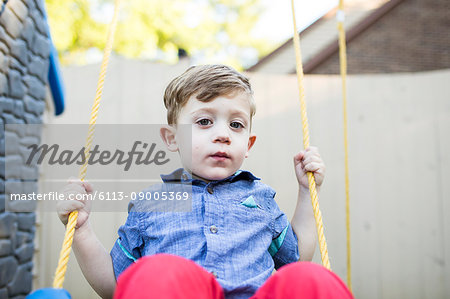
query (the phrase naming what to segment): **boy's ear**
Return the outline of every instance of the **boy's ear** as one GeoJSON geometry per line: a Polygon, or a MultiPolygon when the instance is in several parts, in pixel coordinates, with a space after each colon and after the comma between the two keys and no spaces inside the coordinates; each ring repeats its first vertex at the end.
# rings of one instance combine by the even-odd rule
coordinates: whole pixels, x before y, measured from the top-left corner
{"type": "Polygon", "coordinates": [[[248,144],[248,148],[246,153],[245,158],[247,158],[249,154],[250,149],[252,148],[256,140],[256,135],[250,135],[249,138],[248,144]]]}
{"type": "Polygon", "coordinates": [[[178,151],[178,146],[176,140],[176,128],[172,126],[166,125],[160,128],[160,135],[162,139],[166,145],[169,151],[175,152],[178,151]]]}

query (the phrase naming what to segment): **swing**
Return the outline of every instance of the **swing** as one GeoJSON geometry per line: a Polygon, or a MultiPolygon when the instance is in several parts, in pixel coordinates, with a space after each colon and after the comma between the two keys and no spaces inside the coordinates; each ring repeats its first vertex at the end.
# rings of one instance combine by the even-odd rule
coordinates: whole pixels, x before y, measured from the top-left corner
{"type": "Polygon", "coordinates": [[[351,253],[350,230],[350,207],[349,184],[349,176],[348,153],[348,131],[347,108],[347,97],[346,84],[347,66],[346,45],[346,41],[344,25],[344,0],[339,0],[337,15],[337,23],[339,39],[339,48],[340,72],[342,83],[343,116],[343,127],[345,164],[345,183],[346,205],[345,212],[346,210],[346,236],[347,258],[347,286],[351,292],[352,291],[351,270],[351,253]]]}
{"type": "MultiPolygon", "coordinates": [[[[347,71],[346,42],[344,23],[344,0],[339,0],[337,15],[337,23],[339,44],[340,71],[342,83],[343,115],[344,144],[345,160],[345,182],[346,204],[346,229],[347,263],[347,285],[350,291],[352,291],[351,284],[351,257],[350,234],[350,217],[349,178],[348,155],[348,135],[346,79],[347,71]]],[[[294,4],[294,0],[291,0],[294,31],[293,39],[294,43],[296,58],[296,70],[299,89],[300,100],[302,120],[303,138],[304,148],[309,147],[309,133],[303,82],[303,71],[299,36],[297,29],[294,4]]],[[[331,270],[328,254],[327,246],[323,230],[323,224],[318,202],[316,188],[313,173],[307,172],[311,198],[319,241],[320,250],[322,261],[322,265],[329,270],[331,270]]]]}
{"type": "MultiPolygon", "coordinates": [[[[339,0],[337,15],[337,23],[339,42],[340,71],[342,83],[343,115],[344,144],[345,160],[345,179],[346,207],[347,265],[347,285],[350,291],[352,291],[351,284],[351,257],[350,234],[349,174],[348,159],[348,149],[347,104],[346,79],[347,71],[346,42],[344,24],[344,0],[339,0]]],[[[303,71],[299,36],[297,29],[294,4],[294,0],[291,0],[293,19],[294,33],[293,38],[296,55],[296,70],[299,88],[303,133],[303,138],[304,148],[309,147],[309,133],[303,82],[303,71]]],[[[312,203],[319,241],[320,250],[322,261],[322,265],[328,269],[331,270],[328,254],[327,246],[323,230],[323,224],[318,202],[316,188],[314,178],[312,172],[307,172],[312,203]]]]}
{"type": "MultiPolygon", "coordinates": [[[[79,176],[80,180],[84,181],[87,170],[87,162],[89,158],[101,99],[103,90],[107,67],[112,48],[114,33],[116,28],[119,9],[121,0],[115,0],[114,14],[110,25],[102,63],[98,81],[95,99],[92,108],[91,115],[85,149],[85,162],[80,169],[79,176]]],[[[66,271],[78,215],[78,211],[74,211],[69,216],[64,239],[53,283],[53,288],[38,289],[26,297],[31,299],[48,298],[62,299],[71,298],[70,294],[62,288],[66,271]]],[[[343,26],[343,0],[339,0],[338,22],[342,84],[343,90],[344,124],[345,162],[346,188],[346,202],[347,248],[347,259],[348,271],[347,276],[349,289],[351,290],[350,271],[350,240],[349,219],[348,164],[347,135],[346,92],[346,86],[345,82],[346,74],[345,33],[343,26]]],[[[309,148],[309,132],[303,81],[304,74],[303,73],[299,36],[297,29],[294,5],[294,0],[291,1],[294,31],[293,39],[296,53],[296,66],[302,122],[304,148],[309,148]]],[[[327,269],[331,269],[324,232],[322,217],[319,207],[318,198],[314,176],[310,171],[307,175],[319,242],[322,264],[327,269]]]]}
{"type": "MultiPolygon", "coordinates": [[[[114,14],[110,25],[99,76],[94,103],[92,107],[87,139],[86,138],[85,153],[86,159],[79,172],[79,176],[80,180],[84,181],[87,170],[87,165],[90,155],[90,151],[92,143],[101,99],[103,90],[107,67],[112,49],[114,35],[117,23],[119,9],[121,0],[115,0],[114,14]]],[[[78,215],[78,211],[73,211],[69,216],[63,243],[53,283],[53,288],[49,288],[39,289],[26,297],[30,299],[47,298],[63,299],[72,298],[66,290],[62,288],[64,280],[70,253],[78,215]]]]}

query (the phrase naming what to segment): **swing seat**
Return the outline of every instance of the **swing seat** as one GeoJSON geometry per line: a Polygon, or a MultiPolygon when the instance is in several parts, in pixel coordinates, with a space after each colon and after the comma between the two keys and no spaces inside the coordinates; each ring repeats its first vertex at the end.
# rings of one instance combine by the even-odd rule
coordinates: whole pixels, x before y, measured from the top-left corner
{"type": "Polygon", "coordinates": [[[56,288],[42,288],[44,289],[40,289],[33,292],[27,296],[26,295],[26,299],[71,299],[71,297],[68,291],[64,289],[56,288]]]}

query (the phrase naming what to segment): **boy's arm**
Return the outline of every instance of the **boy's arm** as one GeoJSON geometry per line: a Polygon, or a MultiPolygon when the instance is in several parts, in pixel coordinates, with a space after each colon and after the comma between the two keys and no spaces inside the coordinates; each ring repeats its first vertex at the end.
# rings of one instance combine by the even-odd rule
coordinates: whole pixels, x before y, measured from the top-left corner
{"type": "Polygon", "coordinates": [[[88,221],[84,225],[75,230],[73,245],[74,253],[84,276],[96,293],[103,298],[112,298],[115,289],[116,283],[111,256],[106,250],[98,239],[88,221]]]}
{"type": "Polygon", "coordinates": [[[115,287],[115,277],[111,257],[97,238],[88,220],[91,208],[91,200],[72,200],[82,195],[86,195],[93,192],[92,186],[86,181],[83,182],[76,178],[70,178],[69,182],[62,191],[64,193],[67,200],[58,202],[57,207],[58,216],[65,226],[67,224],[70,211],[78,210],[77,222],[72,246],[79,265],[86,279],[96,292],[103,298],[112,298],[115,287]]]}
{"type": "Polygon", "coordinates": [[[296,208],[293,216],[291,222],[292,227],[297,236],[298,240],[298,245],[299,251],[300,261],[311,261],[314,255],[315,250],[317,241],[317,236],[314,216],[309,193],[309,189],[307,189],[300,187],[298,192],[298,196],[296,208]]]}
{"type": "Polygon", "coordinates": [[[314,147],[310,147],[294,156],[294,165],[299,186],[297,202],[296,208],[291,223],[292,227],[298,238],[298,243],[300,258],[301,261],[311,261],[314,254],[317,242],[317,235],[314,215],[310,198],[309,185],[306,173],[309,172],[313,172],[316,183],[317,194],[319,193],[321,184],[322,184],[324,178],[325,166],[318,152],[318,149],[314,147]]]}

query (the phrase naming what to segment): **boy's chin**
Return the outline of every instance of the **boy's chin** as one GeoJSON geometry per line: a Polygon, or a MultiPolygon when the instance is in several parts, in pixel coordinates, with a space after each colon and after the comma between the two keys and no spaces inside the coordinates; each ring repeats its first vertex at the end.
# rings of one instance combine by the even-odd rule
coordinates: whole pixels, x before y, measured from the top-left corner
{"type": "Polygon", "coordinates": [[[212,169],[214,170],[203,172],[198,173],[193,173],[197,176],[205,180],[211,181],[215,181],[224,179],[230,176],[235,173],[235,171],[224,169],[212,169]]]}

